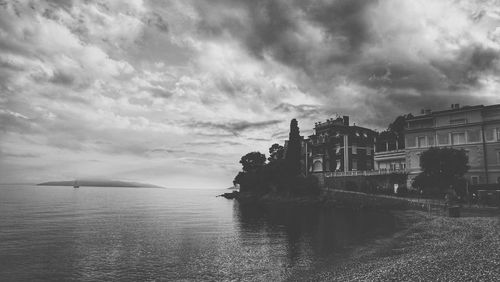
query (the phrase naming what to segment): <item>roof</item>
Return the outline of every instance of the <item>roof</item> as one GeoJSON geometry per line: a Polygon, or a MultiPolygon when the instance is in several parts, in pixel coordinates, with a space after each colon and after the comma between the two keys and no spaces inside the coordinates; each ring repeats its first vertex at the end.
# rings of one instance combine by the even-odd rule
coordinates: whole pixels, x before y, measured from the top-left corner
{"type": "Polygon", "coordinates": [[[491,105],[485,106],[483,105],[465,106],[458,108],[444,110],[431,112],[432,113],[421,115],[415,116],[411,118],[408,118],[407,121],[424,119],[431,118],[438,115],[442,115],[446,114],[455,113],[465,112],[477,110],[487,109],[499,107],[500,109],[500,104],[493,104],[495,105],[491,105]]]}

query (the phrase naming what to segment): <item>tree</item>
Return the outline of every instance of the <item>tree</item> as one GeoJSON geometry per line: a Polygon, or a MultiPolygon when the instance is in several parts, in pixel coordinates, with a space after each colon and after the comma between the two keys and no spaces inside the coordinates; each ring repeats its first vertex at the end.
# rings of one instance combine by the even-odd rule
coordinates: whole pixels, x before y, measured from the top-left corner
{"type": "Polygon", "coordinates": [[[389,131],[394,133],[398,136],[402,136],[403,135],[406,124],[406,120],[412,117],[414,117],[410,114],[406,114],[408,115],[403,115],[399,116],[389,125],[388,130],[389,131]]]}
{"type": "Polygon", "coordinates": [[[404,136],[404,132],[406,124],[406,120],[412,117],[412,114],[402,115],[397,117],[393,122],[389,124],[387,130],[383,131],[378,135],[376,145],[377,151],[395,150],[397,148],[401,149],[405,147],[404,136]]]}
{"type": "Polygon", "coordinates": [[[420,166],[422,171],[414,180],[412,185],[432,193],[443,193],[450,187],[455,187],[455,188],[469,168],[468,162],[468,158],[464,150],[459,150],[451,148],[431,148],[428,150],[423,152],[420,157],[420,166]]]}
{"type": "Polygon", "coordinates": [[[233,185],[240,184],[240,185],[244,182],[245,172],[241,172],[241,170],[235,177],[233,181],[233,185]]]}
{"type": "Polygon", "coordinates": [[[289,139],[286,151],[285,159],[292,175],[297,175],[300,173],[301,165],[300,161],[301,153],[301,138],[299,130],[297,121],[296,119],[292,119],[290,124],[290,128],[289,139]]]}
{"type": "Polygon", "coordinates": [[[254,171],[263,166],[265,165],[266,159],[265,155],[260,153],[261,152],[250,152],[242,157],[240,160],[240,164],[241,163],[243,167],[243,171],[246,172],[254,171]]]}
{"type": "Polygon", "coordinates": [[[284,155],[284,147],[276,143],[269,148],[270,157],[268,159],[269,162],[273,162],[277,160],[283,159],[284,155]]]}

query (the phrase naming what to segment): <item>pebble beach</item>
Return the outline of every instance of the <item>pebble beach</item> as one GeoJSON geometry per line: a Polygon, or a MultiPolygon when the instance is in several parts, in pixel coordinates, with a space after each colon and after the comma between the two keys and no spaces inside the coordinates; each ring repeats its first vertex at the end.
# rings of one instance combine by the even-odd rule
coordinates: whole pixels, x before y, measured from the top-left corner
{"type": "Polygon", "coordinates": [[[402,229],[389,238],[382,238],[352,250],[338,262],[326,264],[319,269],[312,270],[298,277],[294,277],[292,281],[462,281],[500,281],[500,217],[494,214],[486,217],[471,217],[453,218],[431,215],[424,212],[407,210],[395,212],[402,229]]]}

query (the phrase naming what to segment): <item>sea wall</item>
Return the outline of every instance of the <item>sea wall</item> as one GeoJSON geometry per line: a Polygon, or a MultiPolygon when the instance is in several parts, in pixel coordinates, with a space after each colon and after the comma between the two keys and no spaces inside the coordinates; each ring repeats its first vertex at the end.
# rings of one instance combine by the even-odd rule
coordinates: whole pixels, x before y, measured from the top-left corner
{"type": "Polygon", "coordinates": [[[336,189],[341,190],[367,192],[373,192],[383,190],[394,190],[395,183],[400,187],[406,187],[407,175],[405,174],[398,173],[382,175],[371,175],[341,176],[329,176],[324,173],[313,173],[312,175],[317,178],[321,189],[326,190],[336,189]]]}

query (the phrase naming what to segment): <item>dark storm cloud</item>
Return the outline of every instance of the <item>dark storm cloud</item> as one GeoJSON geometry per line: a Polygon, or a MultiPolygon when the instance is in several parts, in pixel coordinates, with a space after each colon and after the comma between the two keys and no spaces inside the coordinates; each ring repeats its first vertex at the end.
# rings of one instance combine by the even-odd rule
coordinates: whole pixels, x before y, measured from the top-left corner
{"type": "MultiPolygon", "coordinates": [[[[363,87],[355,103],[368,103],[366,112],[357,114],[362,122],[384,114],[394,116],[422,107],[443,107],[454,101],[471,104],[484,102],[471,99],[471,92],[482,88],[481,79],[485,74],[500,74],[498,67],[499,51],[464,35],[460,38],[452,38],[457,35],[431,22],[419,27],[424,33],[426,28],[440,30],[442,39],[453,46],[448,54],[426,57],[425,52],[412,57],[407,48],[414,47],[391,42],[391,38],[410,38],[413,26],[407,29],[395,27],[384,33],[372,25],[374,21],[382,26],[390,25],[391,18],[374,18],[374,13],[385,1],[340,0],[336,1],[235,1],[218,0],[214,1],[193,1],[201,17],[198,26],[199,34],[207,38],[223,38],[229,35],[240,43],[252,55],[258,60],[265,60],[269,57],[298,71],[297,84],[311,95],[328,99],[345,99],[347,94],[338,93],[335,87],[344,82],[363,87]],[[321,37],[319,41],[309,40],[307,31],[310,26],[319,29],[321,37]],[[457,44],[461,39],[467,37],[466,43],[457,44]],[[400,53],[391,53],[392,48],[400,53]]],[[[355,110],[336,107],[333,103],[317,109],[281,104],[274,109],[284,113],[296,113],[298,118],[312,117],[324,114],[330,115],[342,111],[355,112],[355,110]]],[[[250,91],[244,83],[221,81],[218,87],[228,93],[235,94],[250,91]]],[[[463,13],[472,25],[484,20],[485,12],[463,13]]],[[[439,48],[439,42],[425,42],[415,48],[439,48]]],[[[379,121],[381,126],[391,119],[385,117],[379,121]]]]}
{"type": "Polygon", "coordinates": [[[498,72],[497,63],[500,55],[499,52],[493,49],[480,46],[470,46],[461,50],[457,60],[451,61],[437,61],[434,65],[439,68],[448,79],[451,87],[455,86],[459,86],[463,84],[468,85],[477,85],[479,79],[483,73],[493,71],[498,72]]]}
{"type": "Polygon", "coordinates": [[[49,81],[56,84],[68,85],[72,85],[75,80],[75,77],[72,75],[68,73],[62,71],[58,71],[54,73],[54,74],[50,79],[49,81]]]}
{"type": "Polygon", "coordinates": [[[153,27],[157,29],[161,32],[167,33],[169,30],[168,24],[161,15],[155,12],[153,12],[148,14],[142,19],[144,23],[148,26],[153,27]]]}
{"type": "Polygon", "coordinates": [[[48,0],[49,3],[51,3],[51,5],[63,8],[63,9],[68,10],[72,8],[73,6],[73,0],[48,0]]]}
{"type": "Polygon", "coordinates": [[[281,122],[280,120],[272,120],[268,121],[258,122],[253,122],[243,121],[222,123],[210,122],[206,122],[200,121],[191,123],[188,125],[196,128],[218,130],[222,130],[233,134],[234,135],[239,135],[241,132],[252,129],[260,129],[265,128],[269,126],[277,124],[281,122]]]}
{"type": "Polygon", "coordinates": [[[150,92],[153,97],[160,98],[170,98],[173,94],[172,92],[160,88],[152,87],[148,87],[143,89],[150,92]]]}
{"type": "Polygon", "coordinates": [[[313,65],[310,58],[315,48],[312,44],[316,42],[303,42],[301,35],[301,25],[298,17],[302,17],[313,25],[321,27],[324,33],[324,42],[332,41],[335,45],[329,54],[323,54],[326,60],[322,60],[323,67],[334,62],[345,63],[356,59],[356,55],[364,43],[370,40],[370,27],[364,16],[365,9],[378,1],[347,0],[331,1],[227,1],[221,0],[197,3],[198,10],[202,17],[198,26],[201,34],[211,37],[221,35],[228,32],[243,43],[250,52],[258,58],[263,58],[265,54],[270,54],[277,60],[288,65],[295,66],[312,75],[317,71],[317,65],[313,65]],[[229,16],[220,12],[228,9],[238,9],[249,16],[247,17],[229,16]]]}
{"type": "Polygon", "coordinates": [[[334,114],[322,106],[314,105],[295,105],[287,103],[280,103],[279,105],[273,108],[273,110],[289,114],[293,114],[297,118],[301,119],[302,118],[307,118],[316,117],[320,115],[329,115],[334,114]]]}

